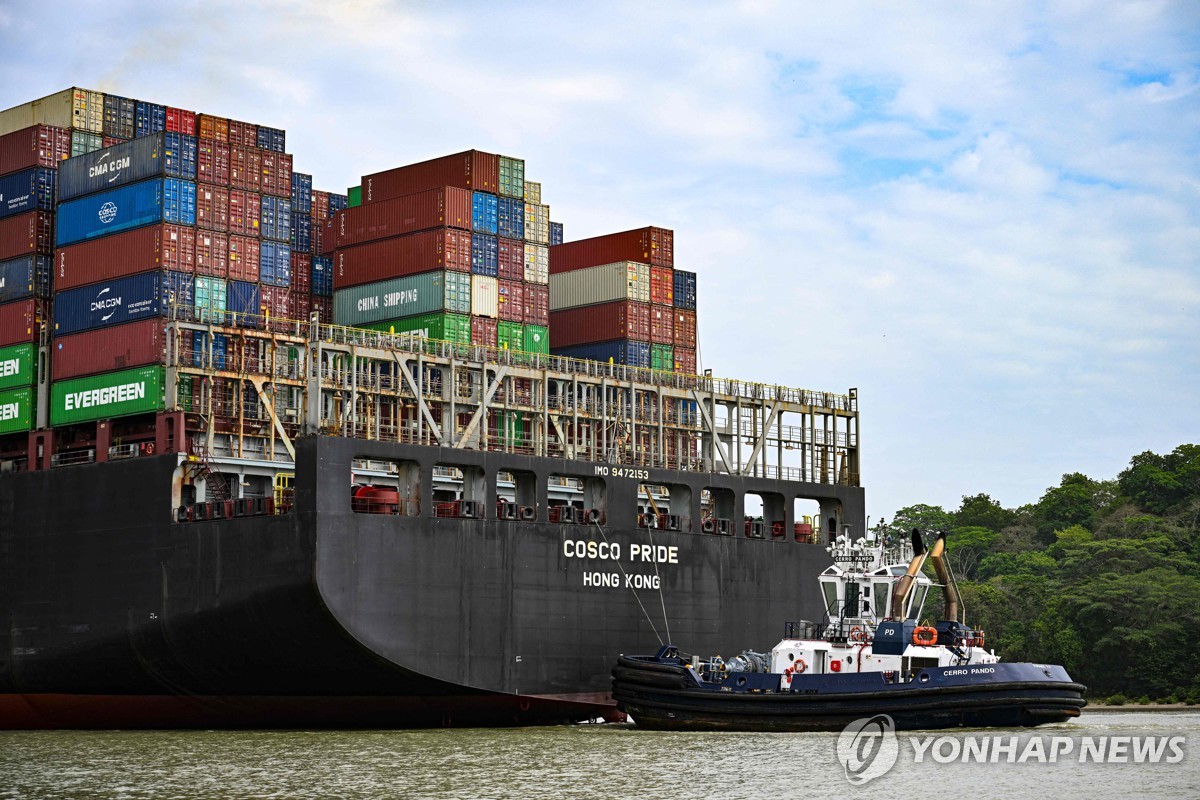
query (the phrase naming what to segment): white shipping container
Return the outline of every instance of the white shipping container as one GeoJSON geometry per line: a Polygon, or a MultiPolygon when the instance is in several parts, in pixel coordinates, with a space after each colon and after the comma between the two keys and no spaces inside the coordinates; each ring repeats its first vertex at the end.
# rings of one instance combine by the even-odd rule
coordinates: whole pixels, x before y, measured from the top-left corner
{"type": "Polygon", "coordinates": [[[526,283],[545,285],[549,283],[549,248],[545,245],[526,243],[524,247],[524,257],[525,261],[524,278],[526,283]]]}
{"type": "Polygon", "coordinates": [[[526,202],[525,211],[524,238],[526,242],[549,245],[549,206],[526,202]]]}
{"type": "Polygon", "coordinates": [[[475,275],[471,275],[471,315],[494,318],[498,317],[498,279],[494,277],[475,275]]]}
{"type": "Polygon", "coordinates": [[[0,136],[39,124],[96,133],[103,133],[104,97],[103,92],[72,88],[0,112],[0,136]]]}
{"type": "Polygon", "coordinates": [[[624,300],[648,303],[650,299],[650,268],[647,264],[625,261],[562,273],[549,276],[549,289],[550,311],[555,311],[624,300]]]}
{"type": "Polygon", "coordinates": [[[540,182],[524,181],[524,199],[526,203],[541,204],[541,186],[540,182]]]}

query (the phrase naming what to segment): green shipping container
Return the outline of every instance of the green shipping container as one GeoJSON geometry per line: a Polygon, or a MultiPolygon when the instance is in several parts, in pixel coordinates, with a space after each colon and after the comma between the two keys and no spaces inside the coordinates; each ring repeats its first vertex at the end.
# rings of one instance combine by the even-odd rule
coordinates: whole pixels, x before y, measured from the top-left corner
{"type": "Polygon", "coordinates": [[[335,324],[360,327],[372,323],[442,312],[465,314],[471,313],[471,274],[449,271],[434,271],[336,290],[334,297],[333,319],[335,324]]]}
{"type": "Polygon", "coordinates": [[[497,347],[501,349],[507,349],[515,351],[524,351],[524,333],[522,323],[500,320],[497,326],[497,347]]]}
{"type": "Polygon", "coordinates": [[[163,367],[145,367],[57,382],[51,385],[50,422],[55,426],[164,410],[163,388],[165,371],[163,367]]]}
{"type": "Polygon", "coordinates": [[[549,354],[549,343],[548,328],[544,326],[525,324],[523,334],[523,344],[522,348],[525,352],[544,354],[549,354]]]}
{"type": "Polygon", "coordinates": [[[656,370],[673,371],[674,369],[673,347],[669,345],[652,344],[651,347],[651,368],[656,370]]]}
{"type": "Polygon", "coordinates": [[[36,353],[36,346],[31,343],[26,343],[0,348],[0,390],[18,387],[31,386],[34,382],[34,364],[36,353]]]}
{"type": "Polygon", "coordinates": [[[227,308],[227,284],[225,279],[213,277],[197,277],[195,280],[194,303],[201,320],[210,320],[217,323],[223,322],[227,308]]]}
{"type": "Polygon", "coordinates": [[[356,327],[388,333],[415,333],[429,338],[463,344],[470,344],[471,325],[469,316],[447,313],[430,313],[376,323],[360,325],[356,327]]]}
{"type": "Polygon", "coordinates": [[[361,206],[362,202],[361,186],[357,186],[353,187],[349,187],[347,191],[348,205],[350,208],[361,206]]]}
{"type": "Polygon", "coordinates": [[[516,198],[524,198],[525,170],[525,163],[523,159],[499,156],[498,160],[499,172],[499,194],[505,196],[516,198]]]}
{"type": "Polygon", "coordinates": [[[32,428],[35,400],[35,393],[33,387],[27,386],[20,388],[0,392],[0,434],[6,434],[27,431],[32,428]]]}
{"type": "Polygon", "coordinates": [[[501,412],[496,419],[496,428],[495,435],[502,443],[512,446],[525,444],[525,421],[521,412],[501,412]]]}

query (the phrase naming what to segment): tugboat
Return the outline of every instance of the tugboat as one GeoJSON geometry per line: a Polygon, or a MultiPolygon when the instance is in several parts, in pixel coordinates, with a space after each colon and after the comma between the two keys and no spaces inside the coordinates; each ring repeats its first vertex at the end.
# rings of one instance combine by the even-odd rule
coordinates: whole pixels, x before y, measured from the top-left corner
{"type": "Polygon", "coordinates": [[[1005,663],[985,645],[984,632],[965,625],[962,600],[945,556],[945,533],[939,533],[928,550],[918,529],[912,531],[911,541],[888,542],[881,532],[857,542],[842,534],[827,548],[834,562],[819,578],[826,611],[824,622],[786,622],[784,638],[768,653],[749,650],[729,659],[688,655],[668,643],[652,656],[621,656],[613,672],[613,697],[640,728],[658,730],[812,731],[839,730],[858,718],[889,714],[898,730],[964,727],[1028,727],[1064,721],[1080,715],[1086,687],[1073,681],[1062,666],[1030,663],[1005,663]],[[921,621],[926,595],[937,584],[943,589],[945,619],[933,625],[921,621]],[[938,584],[921,573],[926,559],[933,564],[938,584]]]}

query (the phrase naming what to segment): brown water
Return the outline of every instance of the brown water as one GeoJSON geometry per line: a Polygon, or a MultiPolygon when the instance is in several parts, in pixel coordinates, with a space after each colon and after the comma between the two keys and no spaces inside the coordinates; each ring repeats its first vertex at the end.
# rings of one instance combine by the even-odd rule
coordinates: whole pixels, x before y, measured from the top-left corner
{"type": "MultiPolygon", "coordinates": [[[[647,732],[630,725],[588,725],[534,729],[349,732],[0,732],[0,798],[473,798],[638,798],[736,800],[743,798],[864,797],[926,798],[941,795],[970,798],[1052,797],[1091,800],[1110,797],[1193,798],[1200,796],[1200,713],[1189,711],[1174,713],[1119,712],[1086,715],[1078,722],[1037,729],[1037,736],[1069,736],[1077,747],[1056,763],[934,763],[927,749],[924,763],[915,763],[913,742],[939,733],[899,734],[897,763],[890,772],[864,786],[851,786],[836,755],[837,734],[680,734],[647,732]],[[1075,759],[1084,736],[1185,736],[1181,763],[1080,763],[1075,759]]],[[[959,743],[971,736],[991,736],[995,731],[956,731],[950,734],[959,743]]],[[[1000,736],[1019,736],[1022,750],[1034,732],[1001,730],[1000,736]]]]}

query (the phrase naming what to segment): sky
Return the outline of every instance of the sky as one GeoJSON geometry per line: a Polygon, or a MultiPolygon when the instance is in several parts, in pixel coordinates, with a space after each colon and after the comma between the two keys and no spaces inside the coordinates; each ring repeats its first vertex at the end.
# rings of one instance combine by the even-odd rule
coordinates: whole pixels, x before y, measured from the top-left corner
{"type": "Polygon", "coordinates": [[[872,520],[919,502],[957,509],[963,496],[986,493],[1009,509],[1035,502],[1067,472],[1114,479],[1133,455],[1200,441],[1200,4],[1192,2],[848,2],[530,3],[210,0],[167,4],[0,1],[0,109],[75,85],[283,128],[298,171],[314,173],[317,188],[343,191],[365,174],[470,148],[522,157],[569,240],[653,224],[675,230],[676,267],[698,272],[700,359],[716,375],[825,391],[859,390],[862,479],[872,520]]]}

